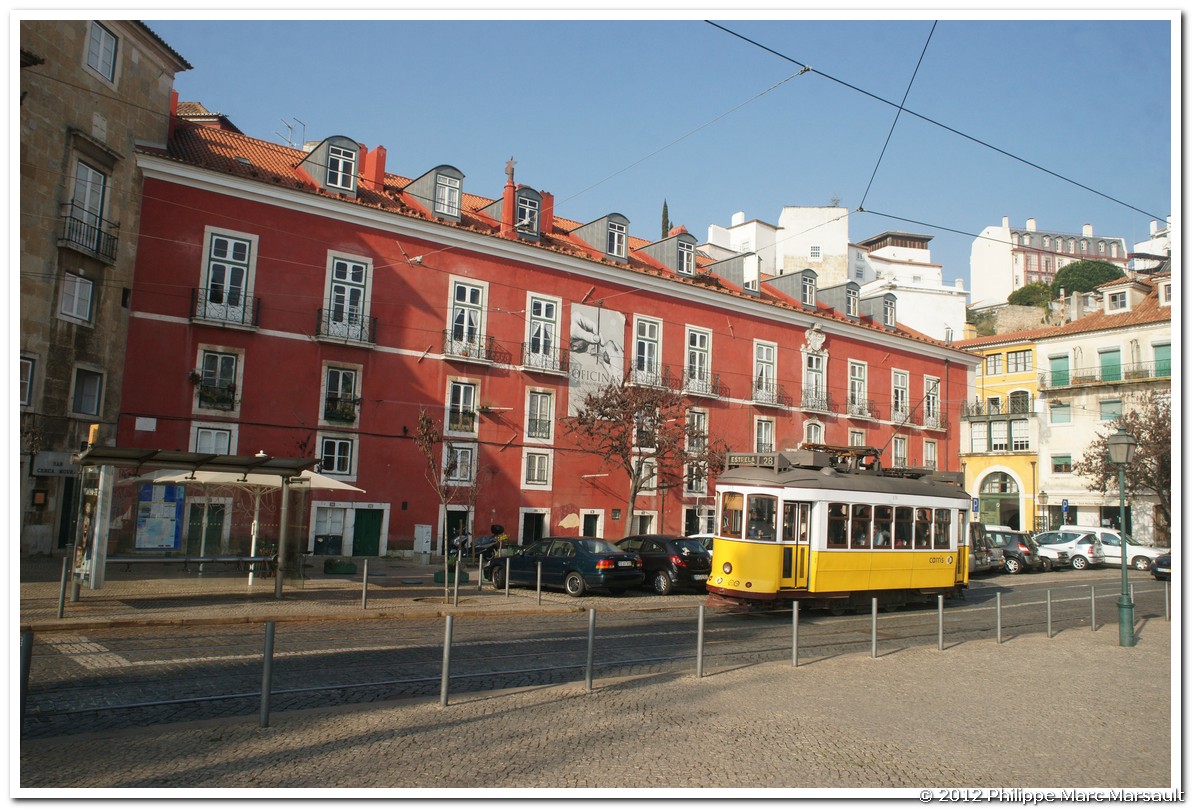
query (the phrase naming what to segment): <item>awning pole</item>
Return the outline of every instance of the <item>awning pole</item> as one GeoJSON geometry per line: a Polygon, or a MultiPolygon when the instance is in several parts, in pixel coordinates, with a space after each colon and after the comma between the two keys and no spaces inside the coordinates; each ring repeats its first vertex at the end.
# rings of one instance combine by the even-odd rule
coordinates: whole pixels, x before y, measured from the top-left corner
{"type": "Polygon", "coordinates": [[[277,554],[277,567],[275,573],[275,599],[282,599],[283,577],[288,516],[289,478],[283,476],[281,486],[281,502],[279,524],[279,532],[277,554]]]}

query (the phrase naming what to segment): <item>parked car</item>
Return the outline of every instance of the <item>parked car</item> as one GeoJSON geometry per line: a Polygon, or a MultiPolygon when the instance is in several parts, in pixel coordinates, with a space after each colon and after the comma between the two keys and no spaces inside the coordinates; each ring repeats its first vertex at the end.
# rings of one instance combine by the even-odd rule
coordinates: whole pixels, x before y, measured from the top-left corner
{"type": "Polygon", "coordinates": [[[1039,559],[1039,570],[1046,572],[1058,567],[1071,566],[1067,551],[1062,550],[1038,544],[1035,539],[1025,532],[1018,532],[1006,525],[990,525],[985,527],[987,531],[997,531],[1019,533],[1028,536],[1028,543],[1039,559]]]}
{"type": "Polygon", "coordinates": [[[668,595],[675,589],[704,590],[711,567],[712,554],[698,539],[671,535],[643,534],[626,537],[614,543],[618,549],[637,554],[641,557],[646,583],[658,595],[668,595]]]}
{"type": "Polygon", "coordinates": [[[700,542],[705,549],[711,552],[713,549],[714,534],[710,533],[698,533],[689,535],[689,538],[695,539],[700,542]]]}
{"type": "Polygon", "coordinates": [[[523,548],[511,556],[491,558],[484,568],[485,578],[490,578],[498,588],[504,587],[507,564],[510,585],[537,585],[538,563],[542,564],[542,587],[562,589],[570,596],[579,597],[590,589],[604,589],[617,596],[630,588],[641,584],[644,578],[641,558],[636,554],[625,552],[606,540],[586,537],[545,537],[523,548]]]}
{"type": "Polygon", "coordinates": [[[1151,570],[1152,574],[1156,580],[1170,580],[1171,574],[1171,553],[1167,552],[1154,560],[1151,566],[1151,570]]]}
{"type": "Polygon", "coordinates": [[[1028,570],[1038,570],[1043,566],[1037,550],[1037,545],[1027,533],[1000,526],[986,526],[986,531],[994,546],[1001,549],[1003,554],[1003,569],[1008,573],[1015,574],[1028,570]]]}
{"type": "MultiPolygon", "coordinates": [[[[1146,545],[1135,539],[1130,534],[1125,534],[1125,539],[1129,549],[1128,564],[1135,569],[1142,570],[1148,570],[1155,559],[1170,551],[1166,548],[1158,548],[1146,545]]],[[[1107,565],[1120,567],[1122,560],[1121,545],[1122,535],[1114,529],[1102,528],[1090,528],[1089,530],[1100,538],[1106,558],[1107,565]]]]}
{"type": "Polygon", "coordinates": [[[984,526],[979,523],[970,523],[969,538],[969,575],[986,572],[991,570],[1000,569],[1001,565],[995,556],[993,545],[987,534],[984,526]]]}
{"type": "Polygon", "coordinates": [[[1105,564],[1105,555],[1101,541],[1093,533],[1080,529],[1068,528],[1063,530],[1045,532],[1035,535],[1034,539],[1040,546],[1044,545],[1067,552],[1072,567],[1078,571],[1091,567],[1105,564]]]}

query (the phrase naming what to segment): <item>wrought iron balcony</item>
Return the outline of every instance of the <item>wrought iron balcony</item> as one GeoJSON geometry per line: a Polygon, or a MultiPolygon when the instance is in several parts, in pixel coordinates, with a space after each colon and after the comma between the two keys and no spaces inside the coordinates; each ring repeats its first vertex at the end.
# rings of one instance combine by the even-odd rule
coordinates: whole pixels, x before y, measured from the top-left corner
{"type": "Polygon", "coordinates": [[[445,329],[443,333],[443,354],[449,358],[486,363],[494,362],[494,339],[490,336],[482,336],[452,329],[445,329]]]}
{"type": "Polygon", "coordinates": [[[535,370],[550,373],[565,374],[569,372],[569,353],[562,351],[556,346],[546,346],[540,341],[521,344],[521,366],[528,370],[535,370]]]}
{"type": "Polygon", "coordinates": [[[646,364],[642,367],[638,367],[636,361],[630,373],[630,382],[636,385],[652,387],[672,387],[672,378],[669,366],[657,364],[646,364]]]}
{"type": "Polygon", "coordinates": [[[538,439],[551,439],[551,434],[552,422],[548,419],[534,418],[529,418],[526,423],[526,437],[538,439]]]}
{"type": "Polygon", "coordinates": [[[474,433],[476,430],[477,413],[473,410],[465,410],[451,409],[448,414],[447,428],[452,431],[457,432],[474,433]]]}
{"type": "Polygon", "coordinates": [[[1158,362],[1080,368],[1067,371],[1056,371],[1041,373],[1039,377],[1039,386],[1041,390],[1121,382],[1126,381],[1132,382],[1167,379],[1171,379],[1171,364],[1170,359],[1158,362]]]}
{"type": "Polygon", "coordinates": [[[705,370],[698,370],[694,372],[689,368],[685,374],[682,383],[682,391],[688,395],[718,398],[726,398],[729,394],[727,387],[722,385],[719,373],[712,373],[705,370]]]}
{"type": "Polygon", "coordinates": [[[259,325],[259,300],[247,295],[230,293],[225,290],[212,290],[204,288],[192,289],[192,317],[196,319],[243,326],[255,327],[259,325]]]}
{"type": "Polygon", "coordinates": [[[1023,397],[1004,401],[966,401],[962,403],[961,414],[962,419],[968,419],[1010,415],[1027,416],[1034,414],[1034,400],[1028,397],[1023,397]]]}
{"type": "Polygon", "coordinates": [[[317,316],[317,336],[327,338],[339,338],[356,342],[376,344],[377,317],[365,317],[357,313],[337,308],[331,309],[319,309],[317,316]]]}
{"type": "Polygon", "coordinates": [[[944,430],[948,429],[949,423],[942,412],[937,412],[933,413],[926,413],[922,415],[919,421],[919,426],[924,428],[944,430]]]}
{"type": "Polygon", "coordinates": [[[329,396],[325,398],[324,420],[345,423],[355,422],[357,415],[357,407],[360,402],[359,398],[334,396],[329,396]]]}
{"type": "Polygon", "coordinates": [[[788,408],[791,404],[791,400],[785,393],[783,386],[764,380],[755,380],[753,384],[753,394],[752,398],[755,404],[769,405],[788,408]]]}
{"type": "Polygon", "coordinates": [[[236,388],[234,384],[224,385],[204,383],[200,383],[198,387],[198,394],[199,406],[207,409],[234,410],[236,405],[236,388]]]}
{"type": "Polygon", "coordinates": [[[802,391],[801,404],[801,408],[805,410],[826,413],[830,413],[835,412],[835,406],[832,397],[825,389],[819,388],[806,388],[802,391]]]}
{"type": "Polygon", "coordinates": [[[89,212],[77,203],[72,201],[63,205],[63,227],[60,243],[64,245],[98,257],[111,264],[116,260],[118,240],[118,225],[89,212]]]}
{"type": "Polygon", "coordinates": [[[850,396],[847,406],[847,415],[855,417],[873,419],[878,418],[875,404],[873,399],[864,399],[850,396]]]}

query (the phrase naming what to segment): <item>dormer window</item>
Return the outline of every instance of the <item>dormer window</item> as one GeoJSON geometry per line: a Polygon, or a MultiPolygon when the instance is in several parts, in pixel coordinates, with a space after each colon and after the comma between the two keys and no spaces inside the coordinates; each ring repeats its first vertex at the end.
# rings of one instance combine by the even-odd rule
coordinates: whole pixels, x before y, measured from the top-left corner
{"type": "Polygon", "coordinates": [[[890,328],[894,328],[896,324],[896,308],[894,300],[886,300],[884,303],[884,325],[890,328]]]}
{"type": "Polygon", "coordinates": [[[807,306],[814,306],[816,302],[816,284],[815,277],[809,274],[804,274],[801,285],[801,299],[803,304],[807,306]]]}
{"type": "Polygon", "coordinates": [[[859,312],[859,290],[849,287],[846,291],[846,315],[850,317],[857,317],[859,312]]]}
{"type": "Polygon", "coordinates": [[[342,189],[346,191],[353,191],[355,186],[357,152],[340,146],[332,145],[328,147],[327,186],[342,189]]]}
{"type": "Polygon", "coordinates": [[[695,247],[691,242],[680,241],[677,243],[678,257],[678,265],[677,270],[679,274],[686,275],[693,275],[695,271],[695,247]]]}
{"type": "Polygon", "coordinates": [[[519,195],[517,199],[516,214],[516,230],[520,233],[528,235],[537,235],[539,231],[540,202],[536,199],[519,195]]]}
{"type": "Polygon", "coordinates": [[[459,217],[462,184],[460,180],[440,173],[436,178],[435,193],[435,214],[451,217],[459,217]]]}
{"type": "Polygon", "coordinates": [[[1159,298],[1161,306],[1170,306],[1172,294],[1172,284],[1168,282],[1160,285],[1160,293],[1159,298]]]}
{"type": "Polygon", "coordinates": [[[1125,291],[1111,292],[1107,296],[1107,311],[1112,312],[1123,311],[1128,308],[1127,295],[1125,291]]]}
{"type": "Polygon", "coordinates": [[[611,256],[619,258],[625,258],[627,254],[627,226],[621,223],[610,221],[608,224],[606,252],[611,256]]]}

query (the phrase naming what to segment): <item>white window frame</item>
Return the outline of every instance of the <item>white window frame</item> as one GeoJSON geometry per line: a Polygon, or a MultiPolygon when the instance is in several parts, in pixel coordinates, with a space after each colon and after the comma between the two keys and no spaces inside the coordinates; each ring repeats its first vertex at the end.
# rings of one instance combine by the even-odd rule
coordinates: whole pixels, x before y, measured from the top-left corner
{"type": "Polygon", "coordinates": [[[848,360],[848,378],[849,382],[848,395],[848,414],[853,415],[869,416],[868,399],[867,365],[864,361],[848,360]]]}
{"type": "Polygon", "coordinates": [[[776,343],[766,341],[754,340],[752,379],[753,383],[753,400],[771,403],[777,403],[777,354],[778,348],[776,343]]]}
{"type": "Polygon", "coordinates": [[[339,145],[329,143],[328,150],[326,183],[328,187],[341,189],[351,192],[355,190],[356,174],[356,168],[358,157],[358,151],[339,145]]]}
{"type": "Polygon", "coordinates": [[[896,327],[896,305],[894,301],[886,300],[884,303],[884,325],[891,328],[896,327]]]}
{"type": "Polygon", "coordinates": [[[852,317],[857,317],[859,313],[859,290],[851,288],[846,288],[846,315],[852,317]]]}
{"type": "Polygon", "coordinates": [[[815,261],[817,262],[822,261],[822,246],[817,244],[809,245],[809,253],[808,255],[809,261],[815,261]]]}
{"type": "Polygon", "coordinates": [[[102,369],[93,366],[81,365],[75,365],[72,372],[71,381],[70,404],[72,414],[92,417],[100,415],[103,409],[103,404],[105,392],[106,376],[102,369]],[[81,379],[80,374],[87,374],[87,381],[95,379],[97,389],[92,393],[79,390],[81,379]],[[82,409],[78,406],[80,402],[80,396],[85,396],[89,400],[93,395],[94,401],[94,410],[82,409]]]}
{"type": "Polygon", "coordinates": [[[447,328],[452,354],[478,356],[485,343],[485,337],[488,290],[488,283],[454,276],[450,279],[451,294],[449,303],[447,328]]]}
{"type": "Polygon", "coordinates": [[[804,356],[804,370],[803,395],[805,399],[810,398],[823,403],[827,397],[826,374],[827,356],[820,352],[807,352],[804,356]]]}
{"type": "Polygon", "coordinates": [[[327,258],[325,297],[325,314],[322,325],[328,336],[363,341],[371,337],[368,325],[371,307],[373,275],[372,259],[364,256],[338,252],[329,252],[327,258]],[[359,292],[360,300],[354,300],[353,292],[359,292]],[[363,277],[355,278],[357,274],[363,277]]]}
{"type": "Polygon", "coordinates": [[[816,302],[816,283],[815,278],[805,274],[801,280],[801,300],[804,305],[809,306],[814,306],[816,302]]]}
{"type": "MultiPolygon", "coordinates": [[[[685,441],[687,451],[694,454],[705,450],[707,446],[709,417],[708,411],[702,409],[692,408],[687,411],[688,434],[685,441]]],[[[687,464],[684,470],[684,493],[690,495],[703,495],[707,494],[708,483],[706,471],[697,469],[694,464],[687,464]]]]}
{"type": "Polygon", "coordinates": [[[635,316],[634,329],[633,380],[638,384],[657,386],[662,384],[661,362],[663,325],[661,320],[639,316],[635,316]]]}
{"type": "Polygon", "coordinates": [[[926,426],[933,427],[939,426],[941,417],[939,393],[940,387],[940,378],[925,376],[924,381],[923,416],[923,421],[926,426]]]}
{"type": "Polygon", "coordinates": [[[1128,296],[1125,290],[1111,292],[1106,295],[1106,308],[1108,312],[1128,311],[1128,296]]]}
{"type": "Polygon", "coordinates": [[[460,179],[441,173],[436,175],[434,209],[435,213],[446,216],[457,217],[461,215],[462,183],[460,179]]]}
{"type": "Polygon", "coordinates": [[[559,343],[560,335],[559,319],[561,310],[561,302],[559,298],[531,292],[527,294],[526,310],[527,314],[524,361],[527,366],[548,370],[561,370],[560,358],[562,349],[559,343]]]}
{"type": "Polygon", "coordinates": [[[865,446],[865,431],[862,430],[850,429],[848,435],[849,446],[865,446]]]}
{"type": "Polygon", "coordinates": [[[553,466],[553,450],[549,449],[528,447],[523,450],[522,473],[522,488],[529,490],[547,490],[551,489],[553,466]],[[540,473],[540,478],[531,479],[532,472],[540,473]]]}
{"type": "Polygon", "coordinates": [[[244,363],[244,349],[211,344],[200,344],[198,348],[195,367],[200,377],[199,383],[195,385],[193,405],[193,413],[218,413],[226,415],[235,415],[239,412],[243,387],[244,363]],[[203,385],[231,388],[233,406],[229,408],[203,406],[200,390],[203,385]],[[234,359],[235,366],[232,381],[228,382],[220,367],[213,376],[208,370],[208,356],[229,357],[234,359]]]}
{"type": "Polygon", "coordinates": [[[1011,451],[1030,451],[1029,419],[1012,419],[1010,422],[1010,447],[1011,451]]]}
{"type": "Polygon", "coordinates": [[[207,226],[204,233],[204,247],[201,283],[204,296],[201,308],[195,314],[203,319],[251,324],[252,312],[246,310],[252,299],[258,243],[258,235],[207,226]],[[236,244],[243,244],[246,251],[244,258],[239,258],[235,251],[236,244]],[[213,301],[213,291],[218,285],[218,300],[213,301]],[[239,283],[234,283],[239,272],[239,283]],[[225,254],[217,255],[222,250],[225,254]]]}
{"type": "Polygon", "coordinates": [[[825,429],[824,424],[818,420],[807,420],[804,425],[804,443],[820,444],[824,443],[825,429]]]}
{"type": "Polygon", "coordinates": [[[454,485],[470,484],[474,479],[477,455],[477,444],[473,442],[444,442],[442,471],[444,483],[454,485]],[[446,476],[451,454],[462,460],[461,461],[452,477],[446,476]],[[465,471],[466,475],[459,475],[460,470],[465,471]]]}
{"type": "Polygon", "coordinates": [[[237,454],[238,448],[238,433],[239,425],[234,422],[201,422],[197,421],[191,423],[191,432],[189,446],[189,451],[198,453],[237,454]],[[221,433],[226,435],[226,447],[222,451],[217,448],[204,447],[204,434],[211,436],[221,433]]]}
{"type": "Polygon", "coordinates": [[[447,385],[443,421],[443,435],[474,437],[478,436],[479,420],[478,408],[480,399],[480,387],[478,381],[468,378],[458,378],[452,377],[447,379],[447,385]],[[471,429],[463,429],[452,424],[452,413],[461,413],[461,418],[456,420],[461,423],[466,420],[462,415],[471,414],[471,429]]]}
{"type": "Polygon", "coordinates": [[[909,381],[910,375],[908,371],[894,369],[891,376],[892,382],[891,421],[908,420],[910,411],[909,400],[909,381]]]}
{"type": "Polygon", "coordinates": [[[324,362],[322,367],[321,394],[319,404],[319,423],[340,425],[358,423],[360,416],[360,396],[362,389],[362,365],[357,364],[333,362],[324,362]],[[331,396],[350,400],[354,408],[354,418],[351,422],[341,421],[330,421],[326,419],[326,403],[331,396]],[[350,377],[350,390],[345,391],[344,379],[350,377]],[[335,385],[332,379],[333,375],[337,377],[335,385]]]}
{"type": "Polygon", "coordinates": [[[712,331],[688,326],[686,340],[687,345],[684,389],[696,393],[712,393],[712,374],[711,370],[712,350],[712,331]]]}
{"type": "Polygon", "coordinates": [[[938,446],[936,441],[932,440],[924,440],[923,445],[923,466],[934,470],[938,468],[938,446]]]}
{"type": "MultiPolygon", "coordinates": [[[[82,233],[72,233],[71,241],[84,245],[93,250],[99,248],[99,238],[103,234],[110,179],[109,174],[80,158],[75,160],[75,174],[71,200],[75,207],[72,213],[82,224],[82,233]]],[[[70,228],[78,228],[78,224],[71,222],[70,228]]]]}
{"type": "Polygon", "coordinates": [[[627,258],[627,227],[624,223],[610,221],[608,223],[606,253],[611,256],[618,258],[627,258]]]}
{"type": "Polygon", "coordinates": [[[1124,401],[1121,397],[1116,398],[1100,399],[1098,402],[1098,420],[1102,422],[1112,422],[1122,417],[1123,413],[1124,401]],[[1116,403],[1116,412],[1110,414],[1107,418],[1106,411],[1106,405],[1116,403]]]}
{"type": "Polygon", "coordinates": [[[526,390],[525,442],[539,444],[552,444],[554,434],[555,390],[540,388],[530,388],[526,390]],[[546,436],[535,434],[532,430],[532,425],[545,425],[546,436]]]}
{"type": "Polygon", "coordinates": [[[518,232],[535,235],[539,233],[540,211],[540,205],[538,200],[518,194],[516,206],[515,221],[515,228],[518,232]]]}
{"type": "Polygon", "coordinates": [[[892,459],[894,467],[905,467],[909,466],[908,450],[908,439],[904,436],[894,436],[892,442],[892,459]]]}
{"type": "Polygon", "coordinates": [[[1049,409],[1048,418],[1050,426],[1070,426],[1073,422],[1072,406],[1070,404],[1053,402],[1049,409]],[[1057,412],[1067,417],[1059,420],[1056,419],[1057,412]]]}
{"type": "Polygon", "coordinates": [[[317,438],[318,456],[320,460],[320,468],[322,473],[342,480],[355,480],[357,472],[359,445],[357,435],[326,431],[318,431],[317,438]],[[327,457],[326,450],[328,442],[336,442],[338,447],[346,446],[348,450],[348,456],[345,470],[340,468],[340,463],[332,468],[328,468],[322,460],[327,457]]]}
{"type": "Polygon", "coordinates": [[[89,30],[85,55],[85,63],[90,70],[109,83],[115,84],[118,61],[119,41],[116,35],[98,22],[92,21],[89,30]]]}
{"type": "Polygon", "coordinates": [[[64,319],[75,322],[89,324],[92,320],[92,308],[94,288],[94,283],[81,275],[64,271],[60,298],[58,315],[64,319]]]}
{"type": "Polygon", "coordinates": [[[677,272],[682,275],[694,275],[696,265],[695,254],[695,246],[690,242],[679,240],[677,243],[677,272]]]}
{"type": "Polygon", "coordinates": [[[754,451],[760,453],[772,453],[776,451],[775,436],[775,419],[768,417],[754,417],[754,451]]]}
{"type": "Polygon", "coordinates": [[[987,422],[971,422],[970,435],[970,442],[971,452],[976,453],[987,453],[989,450],[989,428],[987,422]]]}
{"type": "Polygon", "coordinates": [[[37,359],[34,355],[22,354],[20,358],[20,407],[31,407],[36,379],[37,359]]]}
{"type": "Polygon", "coordinates": [[[990,421],[990,436],[989,451],[994,452],[1005,452],[1009,450],[1009,421],[1001,420],[990,421]]]}

